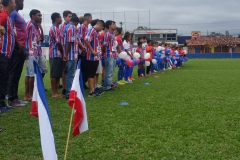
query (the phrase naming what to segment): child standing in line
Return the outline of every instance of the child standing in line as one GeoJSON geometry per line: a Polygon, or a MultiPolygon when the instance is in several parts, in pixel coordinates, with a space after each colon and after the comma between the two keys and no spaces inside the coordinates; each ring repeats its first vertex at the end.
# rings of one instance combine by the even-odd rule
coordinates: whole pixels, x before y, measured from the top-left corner
{"type": "MultiPolygon", "coordinates": [[[[133,40],[132,36],[133,38],[132,34],[131,37],[129,44],[130,42],[130,51],[133,57],[133,40]]],[[[128,79],[130,79],[132,81],[136,80],[132,77],[133,69],[134,71],[134,66],[132,67],[130,67],[130,73],[128,79]]]]}
{"type": "Polygon", "coordinates": [[[142,45],[142,42],[138,42],[138,46],[136,50],[136,52],[140,54],[140,63],[138,65],[138,78],[142,78],[146,76],[145,73],[145,64],[144,53],[142,45]]]}
{"type": "Polygon", "coordinates": [[[149,75],[151,67],[153,66],[152,61],[151,61],[153,57],[153,53],[151,52],[153,52],[152,41],[150,40],[147,41],[148,46],[146,48],[146,52],[150,54],[150,59],[149,57],[150,65],[151,66],[147,66],[146,74],[149,75]]]}

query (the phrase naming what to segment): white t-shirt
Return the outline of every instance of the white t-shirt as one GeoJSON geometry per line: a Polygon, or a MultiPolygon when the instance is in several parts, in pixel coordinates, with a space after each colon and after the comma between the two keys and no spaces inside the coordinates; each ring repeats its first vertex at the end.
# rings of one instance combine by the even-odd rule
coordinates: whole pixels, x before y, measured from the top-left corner
{"type": "Polygon", "coordinates": [[[145,56],[146,53],[146,48],[147,44],[145,43],[143,43],[142,46],[143,52],[145,56]]]}
{"type": "MultiPolygon", "coordinates": [[[[127,40],[124,40],[123,45],[125,52],[126,50],[130,53],[131,53],[130,48],[130,43],[128,42],[125,41],[127,40]]],[[[132,58],[128,55],[127,55],[126,60],[132,58]]]]}

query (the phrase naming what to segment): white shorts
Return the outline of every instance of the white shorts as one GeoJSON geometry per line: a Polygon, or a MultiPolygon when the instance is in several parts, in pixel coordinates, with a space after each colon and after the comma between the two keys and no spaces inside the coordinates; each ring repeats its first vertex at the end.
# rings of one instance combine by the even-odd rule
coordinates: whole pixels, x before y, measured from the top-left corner
{"type": "Polygon", "coordinates": [[[102,74],[102,64],[101,60],[99,60],[99,64],[97,69],[96,74],[102,74]]]}
{"type": "Polygon", "coordinates": [[[34,67],[33,65],[33,61],[36,61],[37,62],[40,69],[41,73],[47,73],[48,71],[48,70],[45,57],[42,54],[35,57],[36,56],[29,56],[28,60],[26,60],[26,76],[29,77],[34,77],[35,75],[34,67]]]}

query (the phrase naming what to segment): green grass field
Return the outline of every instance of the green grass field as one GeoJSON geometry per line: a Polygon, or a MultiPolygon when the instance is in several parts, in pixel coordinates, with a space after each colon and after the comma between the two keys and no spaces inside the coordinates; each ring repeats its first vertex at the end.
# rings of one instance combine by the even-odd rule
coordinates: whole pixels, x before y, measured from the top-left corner
{"type": "MultiPolygon", "coordinates": [[[[100,98],[86,98],[88,118],[89,122],[89,130],[75,138],[71,137],[68,152],[68,160],[76,160],[85,159],[89,160],[98,159],[104,160],[125,159],[167,159],[171,160],[176,159],[240,159],[240,94],[239,90],[240,84],[240,60],[223,59],[221,60],[191,60],[184,64],[184,68],[167,71],[163,74],[158,72],[159,79],[152,76],[146,79],[138,79],[132,84],[128,84],[119,87],[113,92],[104,93],[100,98]],[[123,101],[127,101],[131,105],[123,107],[118,104],[123,101]],[[150,82],[149,86],[144,85],[145,82],[150,82]]],[[[0,160],[38,160],[42,159],[42,154],[40,140],[38,119],[34,117],[29,117],[30,105],[24,108],[18,108],[6,114],[2,114],[0,121],[0,126],[4,129],[0,134],[0,160]]],[[[58,100],[51,98],[49,74],[44,79],[47,92],[58,156],[59,159],[63,159],[65,148],[71,109],[67,104],[67,99],[58,100]]],[[[20,96],[23,97],[24,87],[24,76],[22,76],[20,88],[20,96]]],[[[136,78],[136,70],[134,73],[136,78]]]]}

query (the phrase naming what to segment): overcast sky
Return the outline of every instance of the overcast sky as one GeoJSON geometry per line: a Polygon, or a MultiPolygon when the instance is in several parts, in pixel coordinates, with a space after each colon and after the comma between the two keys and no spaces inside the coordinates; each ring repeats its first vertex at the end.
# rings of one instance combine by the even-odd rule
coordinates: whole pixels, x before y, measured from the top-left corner
{"type": "Polygon", "coordinates": [[[223,33],[227,30],[234,36],[240,32],[240,10],[239,8],[240,0],[230,0],[226,1],[220,0],[170,0],[166,1],[158,0],[121,0],[117,1],[101,0],[32,0],[24,0],[24,10],[19,12],[24,15],[25,21],[29,20],[29,13],[31,9],[39,9],[44,15],[44,22],[45,34],[47,34],[51,24],[50,14],[54,12],[59,12],[61,15],[64,10],[70,10],[80,16],[87,12],[92,13],[93,19],[97,18],[105,20],[115,20],[120,27],[119,22],[126,22],[122,27],[130,31],[138,27],[138,22],[140,26],[145,26],[149,27],[149,9],[150,11],[150,28],[159,29],[178,29],[178,34],[190,35],[191,31],[201,31],[203,35],[207,35],[207,29],[209,33],[213,31],[223,33]],[[125,14],[126,19],[124,16],[124,10],[125,14]],[[137,19],[139,14],[139,20],[137,19]]]}

